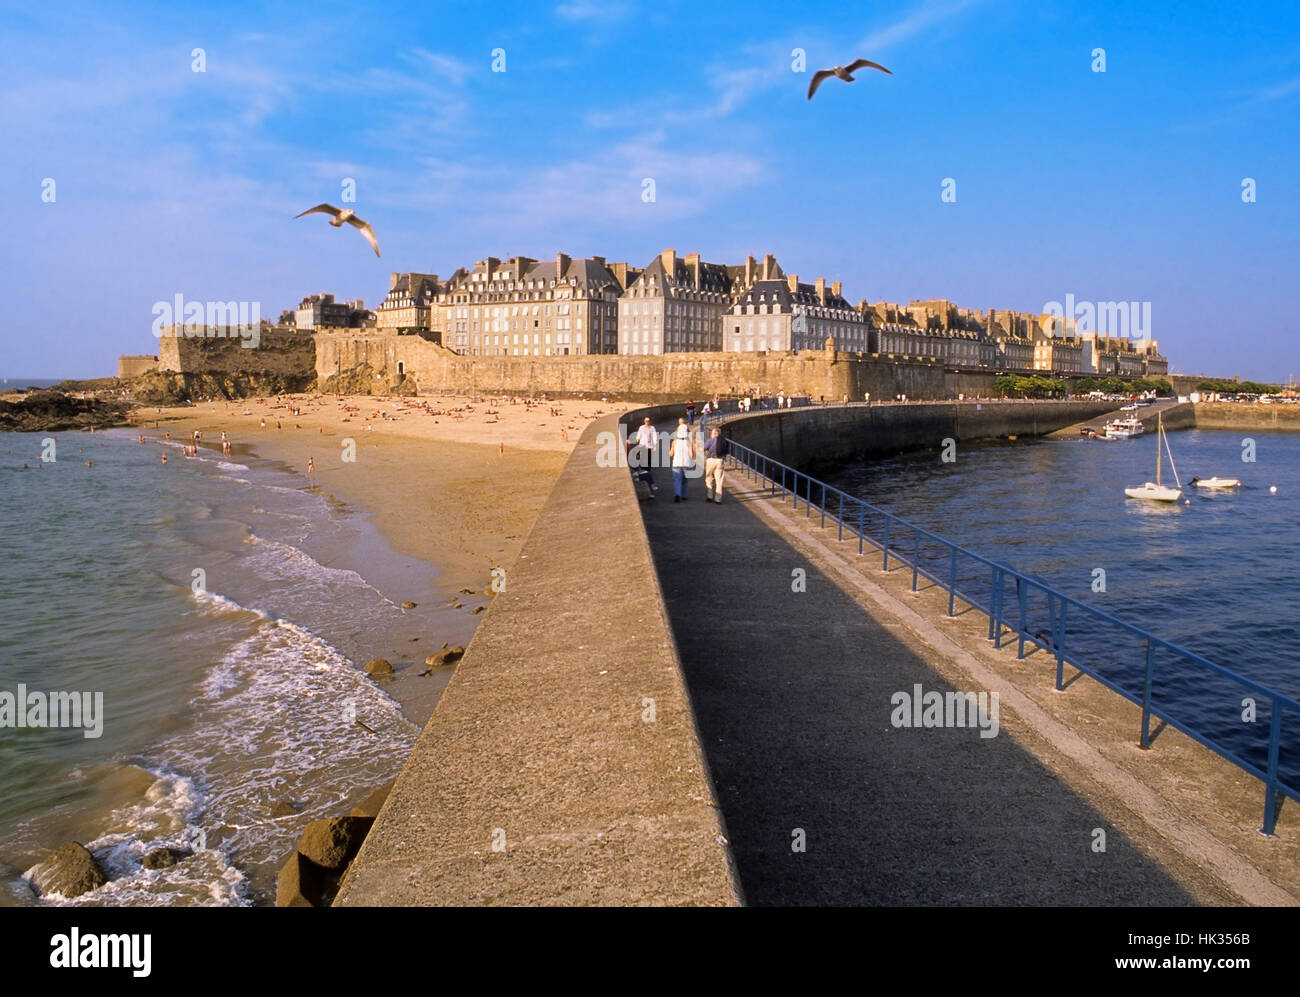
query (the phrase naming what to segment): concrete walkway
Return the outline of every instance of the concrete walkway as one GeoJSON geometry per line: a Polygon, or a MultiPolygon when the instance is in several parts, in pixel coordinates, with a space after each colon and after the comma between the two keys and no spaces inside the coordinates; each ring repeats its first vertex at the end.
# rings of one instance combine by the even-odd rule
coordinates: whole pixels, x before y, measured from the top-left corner
{"type": "Polygon", "coordinates": [[[985,740],[976,729],[895,729],[890,722],[892,695],[921,684],[925,691],[952,689],[925,659],[932,652],[896,623],[870,614],[757,516],[749,505],[759,494],[725,496],[723,506],[705,503],[702,478],[690,481],[688,502],[674,505],[669,471],[658,470],[659,498],[641,503],[647,533],[746,899],[753,905],[863,904],[1185,905],[1195,902],[1187,892],[1005,732],[985,740]],[[806,592],[792,591],[794,569],[806,571],[806,592]],[[1092,850],[1096,828],[1107,830],[1106,852],[1092,850]]]}
{"type": "Polygon", "coordinates": [[[449,905],[738,905],[741,899],[639,516],[633,485],[626,468],[601,466],[599,435],[616,431],[617,415],[596,420],[584,433],[479,627],[342,885],[334,906],[449,905]]]}

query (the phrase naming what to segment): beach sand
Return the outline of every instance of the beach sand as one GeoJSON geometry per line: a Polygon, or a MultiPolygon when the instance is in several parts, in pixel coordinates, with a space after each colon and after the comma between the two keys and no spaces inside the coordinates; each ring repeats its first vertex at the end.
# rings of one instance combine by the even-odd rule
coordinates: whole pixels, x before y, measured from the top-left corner
{"type": "MultiPolygon", "coordinates": [[[[421,640],[419,655],[436,651],[442,643],[467,644],[479,618],[470,613],[488,601],[493,567],[510,567],[579,436],[595,417],[627,406],[597,401],[556,400],[538,404],[445,396],[400,397],[289,395],[270,398],[207,402],[185,407],[136,409],[135,423],[148,439],[170,433],[173,441],[187,441],[196,428],[206,454],[219,445],[222,430],[228,434],[237,462],[275,461],[301,474],[306,487],[308,460],[314,461],[314,485],[346,506],[367,515],[396,554],[423,560],[437,566],[436,596],[449,607],[460,600],[464,617],[421,640]]],[[[385,686],[412,722],[423,725],[450,677],[450,667],[430,677],[419,677],[420,668],[406,668],[385,686]]]]}

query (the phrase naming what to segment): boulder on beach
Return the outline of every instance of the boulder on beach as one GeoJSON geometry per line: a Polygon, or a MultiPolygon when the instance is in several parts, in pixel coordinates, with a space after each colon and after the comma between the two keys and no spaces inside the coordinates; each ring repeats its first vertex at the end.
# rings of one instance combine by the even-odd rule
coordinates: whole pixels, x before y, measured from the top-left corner
{"type": "Polygon", "coordinates": [[[298,808],[288,801],[281,800],[276,802],[272,807],[270,811],[270,817],[275,818],[294,815],[298,812],[298,808]]]}
{"type": "Polygon", "coordinates": [[[424,660],[427,667],[441,667],[455,663],[463,654],[466,649],[462,646],[458,645],[431,654],[424,660]]]}
{"type": "Polygon", "coordinates": [[[485,606],[480,605],[471,610],[471,615],[477,615],[485,611],[485,606]]]}
{"type": "Polygon", "coordinates": [[[396,780],[394,779],[376,789],[360,802],[354,806],[350,812],[350,816],[375,818],[394,787],[396,780]]]}
{"type": "Polygon", "coordinates": [[[325,870],[341,870],[357,853],[373,822],[373,817],[345,816],[312,821],[304,830],[297,847],[298,853],[325,870]]]}
{"type": "Polygon", "coordinates": [[[364,670],[372,677],[381,679],[394,677],[395,674],[393,666],[387,659],[380,658],[370,659],[365,666],[364,670]]]}
{"type": "Polygon", "coordinates": [[[107,882],[108,878],[92,854],[81,843],[69,841],[58,847],[49,857],[34,868],[31,883],[41,895],[56,893],[71,899],[97,888],[107,882]]]}
{"type": "Polygon", "coordinates": [[[324,872],[295,850],[282,867],[277,878],[276,907],[315,907],[324,905],[325,882],[326,878],[324,872]]]}
{"type": "Polygon", "coordinates": [[[173,866],[180,860],[193,854],[191,849],[166,846],[154,849],[143,857],[141,864],[143,869],[156,870],[173,866]]]}
{"type": "Polygon", "coordinates": [[[403,601],[401,605],[403,609],[412,609],[417,608],[417,603],[407,600],[409,601],[403,601]]]}

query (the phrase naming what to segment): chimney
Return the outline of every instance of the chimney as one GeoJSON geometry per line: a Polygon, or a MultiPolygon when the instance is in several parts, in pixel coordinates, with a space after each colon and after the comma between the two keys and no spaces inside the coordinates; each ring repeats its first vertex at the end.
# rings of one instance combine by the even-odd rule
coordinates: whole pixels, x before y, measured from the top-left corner
{"type": "Polygon", "coordinates": [[[605,257],[593,255],[589,258],[596,263],[601,266],[606,266],[606,262],[605,257]]]}
{"type": "Polygon", "coordinates": [[[820,304],[825,305],[825,279],[820,277],[815,281],[816,291],[820,304]]]}
{"type": "Polygon", "coordinates": [[[672,279],[675,275],[676,254],[675,249],[669,248],[663,251],[660,255],[662,265],[666,272],[668,279],[672,279]]]}
{"type": "Polygon", "coordinates": [[[754,283],[755,261],[753,255],[748,255],[746,259],[745,268],[745,287],[748,288],[754,283]]]}
{"type": "Polygon", "coordinates": [[[567,268],[571,261],[569,256],[562,253],[557,253],[556,262],[556,280],[562,279],[567,268]]]}
{"type": "Polygon", "coordinates": [[[398,283],[399,277],[399,273],[395,272],[390,272],[390,290],[394,289],[398,283]]]}
{"type": "Polygon", "coordinates": [[[627,277],[628,264],[625,262],[606,264],[607,269],[615,278],[622,289],[626,290],[628,282],[627,277]]]}
{"type": "Polygon", "coordinates": [[[699,253],[691,253],[684,259],[687,266],[692,272],[692,276],[693,286],[698,290],[700,286],[700,257],[699,253]]]}
{"type": "Polygon", "coordinates": [[[789,274],[787,277],[787,282],[791,293],[797,293],[798,289],[798,274],[789,274]]]}
{"type": "Polygon", "coordinates": [[[831,286],[832,294],[834,297],[838,298],[842,296],[842,283],[839,281],[834,281],[831,286]]]}
{"type": "Polygon", "coordinates": [[[774,279],[775,269],[775,260],[772,254],[768,253],[764,257],[762,269],[762,280],[774,279]]]}

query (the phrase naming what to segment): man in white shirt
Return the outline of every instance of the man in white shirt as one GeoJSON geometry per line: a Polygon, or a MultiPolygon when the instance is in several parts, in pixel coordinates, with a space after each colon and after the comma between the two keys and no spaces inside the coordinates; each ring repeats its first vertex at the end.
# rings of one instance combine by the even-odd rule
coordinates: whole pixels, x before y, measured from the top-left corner
{"type": "Polygon", "coordinates": [[[640,469],[636,475],[648,485],[652,492],[657,490],[649,468],[658,465],[658,461],[651,455],[657,454],[659,443],[659,435],[653,426],[650,418],[646,417],[636,433],[635,442],[636,446],[630,456],[632,467],[640,469]]]}

